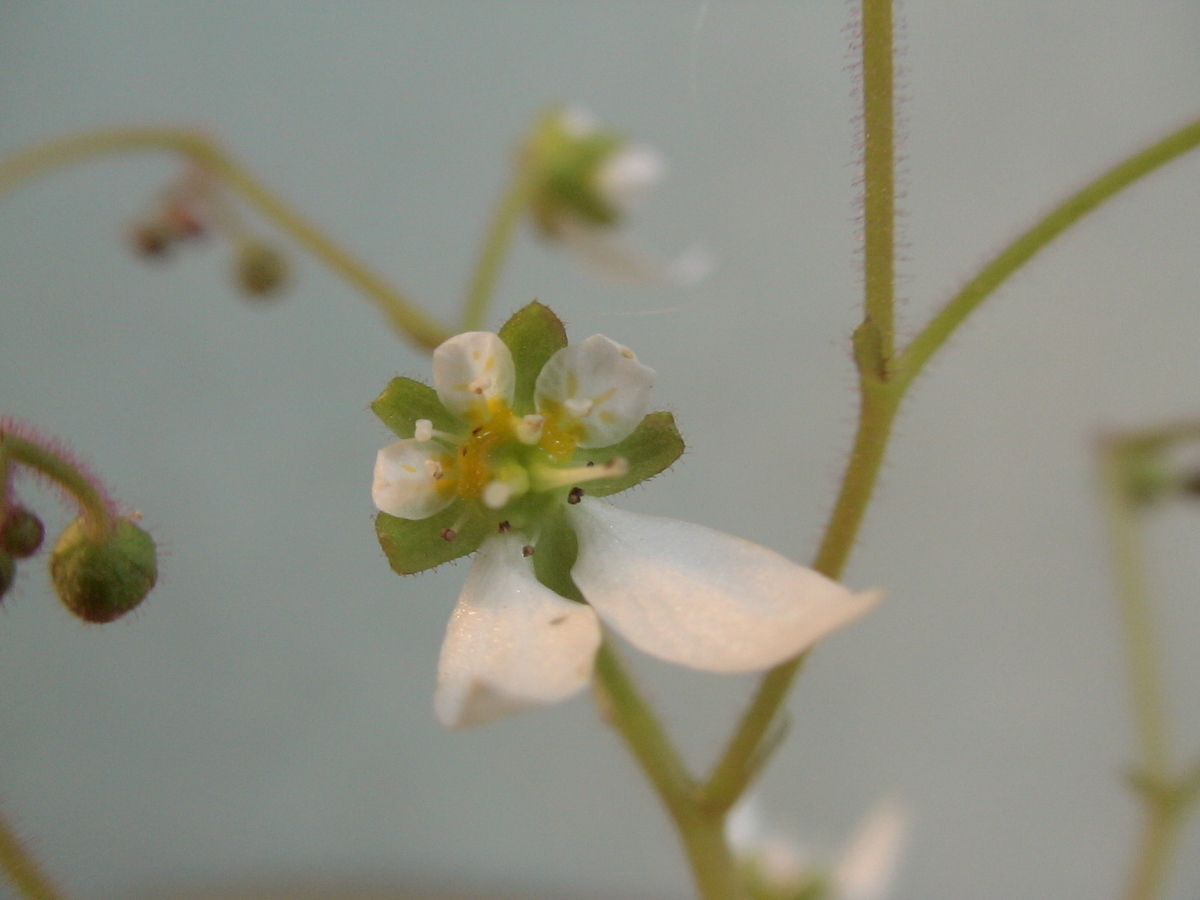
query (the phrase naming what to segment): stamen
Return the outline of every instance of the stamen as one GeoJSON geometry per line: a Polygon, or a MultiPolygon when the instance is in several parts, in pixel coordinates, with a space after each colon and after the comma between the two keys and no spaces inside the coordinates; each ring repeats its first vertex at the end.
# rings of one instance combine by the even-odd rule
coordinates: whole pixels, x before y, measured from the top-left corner
{"type": "Polygon", "coordinates": [[[596,480],[623,476],[629,472],[628,461],[622,457],[616,457],[601,465],[589,465],[559,469],[546,466],[538,466],[531,468],[530,473],[534,490],[544,490],[565,487],[596,480]]]}
{"type": "Polygon", "coordinates": [[[419,442],[426,442],[432,439],[433,435],[433,428],[431,420],[427,419],[420,419],[415,422],[414,429],[414,439],[419,442]]]}
{"type": "Polygon", "coordinates": [[[452,542],[457,536],[457,532],[452,528],[448,527],[442,529],[440,533],[441,537],[448,542],[452,542]]]}
{"type": "Polygon", "coordinates": [[[442,478],[444,474],[440,461],[433,458],[426,458],[423,462],[425,470],[432,480],[438,480],[442,478]]]}
{"type": "Polygon", "coordinates": [[[482,494],[482,500],[485,506],[491,509],[499,509],[505,506],[513,496],[513,487],[509,483],[499,480],[493,480],[486,485],[482,494]]]}
{"type": "Polygon", "coordinates": [[[583,488],[576,486],[568,493],[567,502],[572,505],[577,504],[580,502],[584,494],[583,488]]]}
{"type": "Polygon", "coordinates": [[[516,426],[516,436],[522,443],[532,446],[537,444],[541,437],[545,423],[545,416],[538,414],[529,414],[520,419],[516,426]]]}
{"type": "Polygon", "coordinates": [[[507,520],[498,523],[498,532],[502,534],[507,533],[511,530],[512,527],[510,522],[507,520]]]}
{"type": "Polygon", "coordinates": [[[594,402],[590,399],[583,399],[569,398],[564,401],[563,406],[570,415],[576,418],[582,418],[588,415],[592,410],[594,406],[594,402]]]}
{"type": "Polygon", "coordinates": [[[529,557],[533,555],[536,549],[531,545],[523,545],[522,551],[523,557],[529,557]]]}
{"type": "Polygon", "coordinates": [[[478,395],[483,395],[491,389],[494,383],[492,378],[486,374],[480,376],[468,384],[468,390],[478,395]]]}

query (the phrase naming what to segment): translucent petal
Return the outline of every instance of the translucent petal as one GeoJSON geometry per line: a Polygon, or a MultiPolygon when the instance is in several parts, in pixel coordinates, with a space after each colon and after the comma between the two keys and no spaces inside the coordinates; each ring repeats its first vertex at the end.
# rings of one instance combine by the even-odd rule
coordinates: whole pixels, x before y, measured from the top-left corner
{"type": "Polygon", "coordinates": [[[433,354],[433,370],[434,384],[439,398],[446,409],[465,421],[473,423],[490,418],[489,401],[495,398],[511,406],[515,378],[514,365],[510,351],[496,334],[489,332],[467,332],[452,337],[436,348],[433,354]]]}
{"type": "Polygon", "coordinates": [[[558,239],[584,263],[603,275],[622,281],[641,283],[663,283],[682,286],[692,286],[706,279],[713,269],[713,256],[700,246],[694,246],[671,258],[665,258],[656,253],[631,247],[624,243],[611,227],[598,226],[575,217],[563,215],[554,221],[553,237],[558,239]]]}
{"type": "Polygon", "coordinates": [[[555,353],[547,362],[538,377],[535,389],[535,400],[540,409],[548,402],[562,409],[568,418],[577,420],[584,427],[580,447],[604,447],[619,442],[632,433],[648,412],[651,391],[656,377],[655,371],[640,363],[629,349],[601,335],[594,335],[581,342],[571,344],[555,353]]]}
{"type": "Polygon", "coordinates": [[[853,594],[843,586],[760,545],[698,525],[620,510],[602,501],[587,497],[569,509],[578,539],[578,556],[571,575],[601,619],[641,650],[668,661],[708,671],[728,673],[761,670],[798,655],[829,634],[863,614],[878,600],[878,593],[853,594]]]}
{"type": "Polygon", "coordinates": [[[448,727],[483,724],[529,707],[554,703],[575,694],[590,681],[601,632],[592,608],[563,598],[535,580],[530,562],[522,553],[522,539],[515,533],[488,538],[479,550],[450,621],[441,652],[434,704],[438,719],[448,727]]]}
{"type": "Polygon", "coordinates": [[[912,817],[907,807],[895,798],[885,798],[874,807],[847,844],[832,877],[836,895],[841,900],[882,900],[889,892],[894,880],[912,817]]]}
{"type": "Polygon", "coordinates": [[[399,518],[417,520],[431,516],[450,505],[456,497],[452,492],[439,492],[436,482],[440,469],[437,457],[442,449],[435,444],[408,439],[395,442],[378,452],[374,471],[372,498],[378,509],[399,518]]]}
{"type": "Polygon", "coordinates": [[[595,177],[598,192],[610,206],[626,214],[641,200],[649,188],[661,180],[665,171],[665,163],[661,155],[654,149],[642,146],[626,146],[614,153],[602,163],[595,177]]]}

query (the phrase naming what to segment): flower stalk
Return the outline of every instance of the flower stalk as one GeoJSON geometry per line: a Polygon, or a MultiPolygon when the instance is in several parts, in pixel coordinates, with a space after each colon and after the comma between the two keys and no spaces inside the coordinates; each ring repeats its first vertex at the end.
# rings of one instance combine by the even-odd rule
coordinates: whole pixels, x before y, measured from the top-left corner
{"type": "Polygon", "coordinates": [[[23,900],[63,900],[63,896],[53,884],[30,852],[24,846],[0,810],[0,870],[6,877],[11,886],[23,900]]]}
{"type": "Polygon", "coordinates": [[[220,178],[267,218],[377,306],[394,332],[420,346],[430,350],[450,336],[450,332],[417,307],[418,306],[305,218],[212,141],[198,132],[169,128],[120,128],[85,132],[39,144],[0,161],[0,193],[59,168],[104,155],[156,149],[180,154],[220,178]]]}

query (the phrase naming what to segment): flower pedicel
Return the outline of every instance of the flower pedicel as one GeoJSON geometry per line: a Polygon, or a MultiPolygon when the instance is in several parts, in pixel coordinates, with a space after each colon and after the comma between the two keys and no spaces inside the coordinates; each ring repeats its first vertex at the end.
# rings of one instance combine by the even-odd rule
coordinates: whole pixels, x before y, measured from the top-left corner
{"type": "Polygon", "coordinates": [[[445,636],[435,696],[436,715],[448,726],[484,723],[520,709],[566,699],[589,682],[603,623],[640,649],[661,659],[703,670],[726,673],[762,670],[795,656],[873,606],[876,592],[859,594],[764,547],[698,525],[620,510],[600,499],[660,473],[677,459],[684,447],[669,412],[647,413],[655,374],[624,347],[599,334],[568,346],[562,324],[547,308],[534,302],[520,311],[497,333],[471,332],[454,336],[433,352],[434,389],[402,377],[394,379],[372,408],[402,439],[378,452],[373,490],[380,543],[397,573],[410,574],[478,550],[445,636]]]}

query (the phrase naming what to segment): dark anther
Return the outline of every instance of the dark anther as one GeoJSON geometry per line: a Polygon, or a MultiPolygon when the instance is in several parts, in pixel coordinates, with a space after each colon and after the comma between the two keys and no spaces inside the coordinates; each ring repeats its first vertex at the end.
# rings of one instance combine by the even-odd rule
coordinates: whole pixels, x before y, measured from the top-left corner
{"type": "Polygon", "coordinates": [[[483,428],[483,426],[477,426],[476,428],[472,429],[472,435],[477,435],[483,428]]]}
{"type": "Polygon", "coordinates": [[[585,493],[581,487],[573,487],[568,495],[567,500],[568,504],[578,504],[585,493]]]}
{"type": "Polygon", "coordinates": [[[499,523],[498,528],[499,533],[508,533],[511,529],[511,525],[509,521],[506,520],[499,523]]]}
{"type": "Polygon", "coordinates": [[[457,534],[454,529],[447,527],[440,532],[440,536],[447,541],[452,541],[456,538],[457,534]]]}
{"type": "Polygon", "coordinates": [[[586,463],[586,467],[592,467],[595,465],[594,461],[589,461],[586,463]]]}
{"type": "Polygon", "coordinates": [[[536,549],[531,545],[523,545],[522,552],[524,557],[529,557],[533,555],[536,549]]]}

